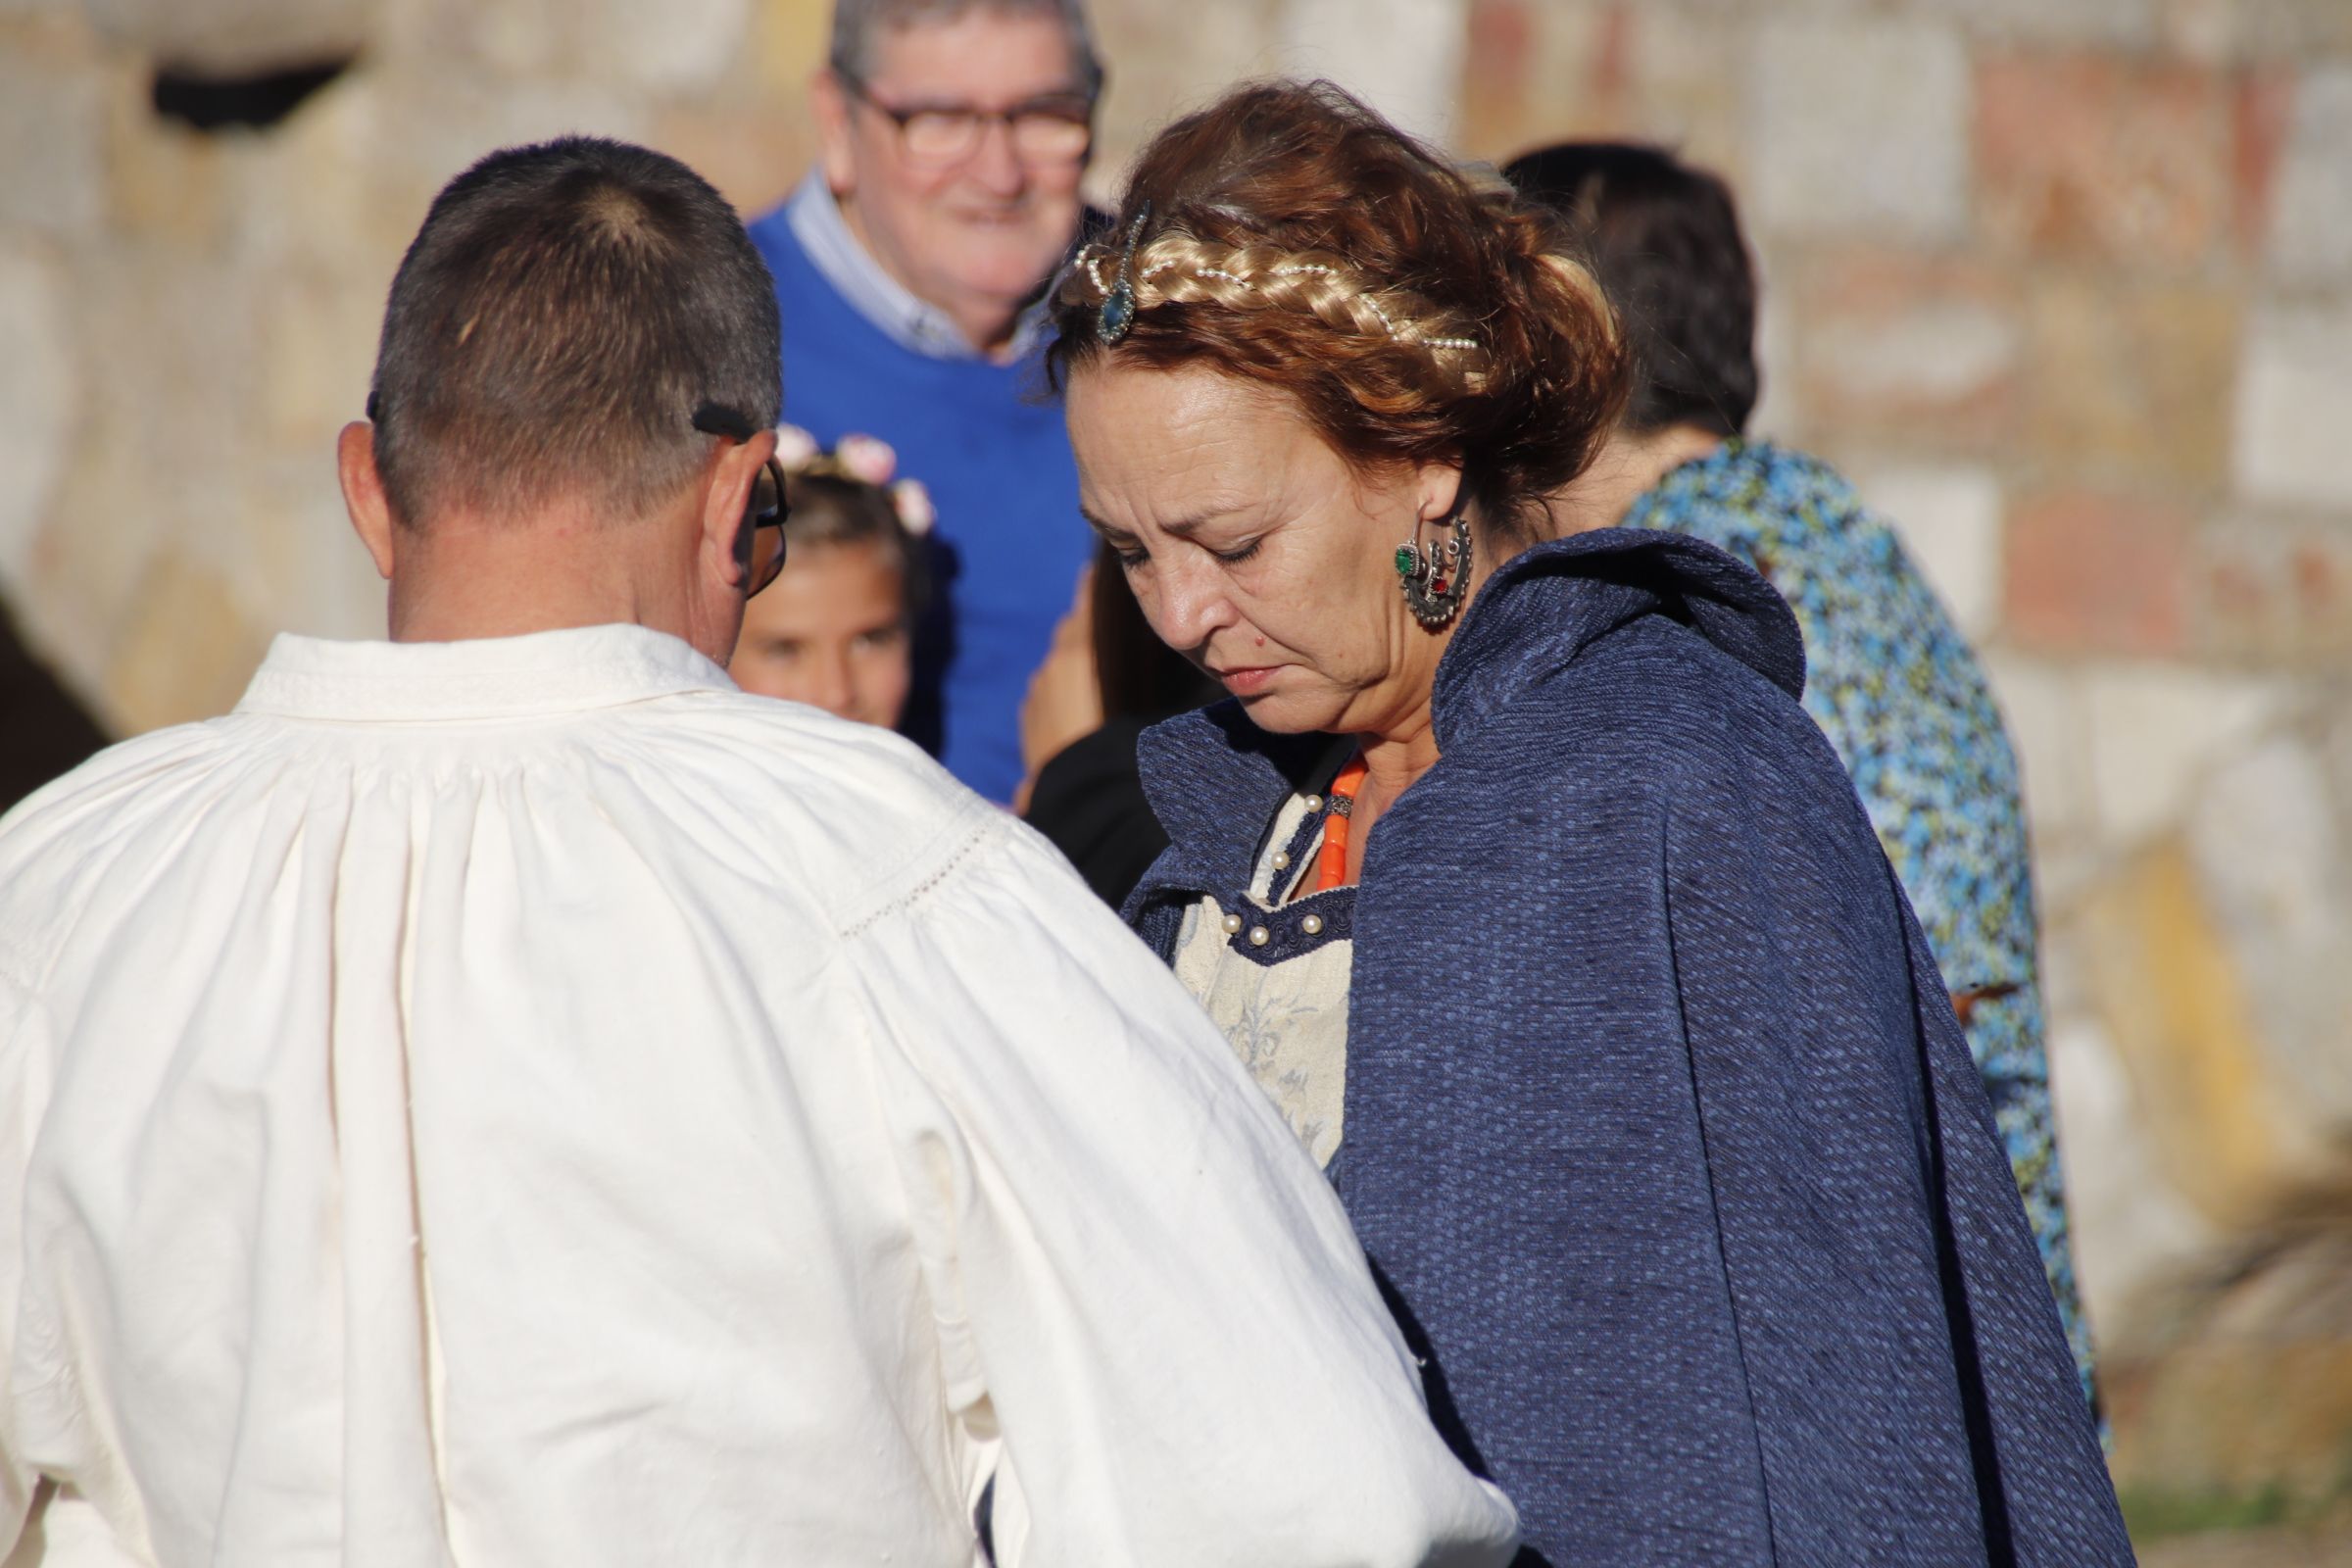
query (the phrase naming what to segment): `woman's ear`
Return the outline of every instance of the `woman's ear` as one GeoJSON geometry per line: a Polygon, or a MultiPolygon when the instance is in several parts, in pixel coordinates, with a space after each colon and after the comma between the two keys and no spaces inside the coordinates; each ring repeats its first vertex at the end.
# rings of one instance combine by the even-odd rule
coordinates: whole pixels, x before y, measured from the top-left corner
{"type": "Polygon", "coordinates": [[[1426,522],[1436,522],[1450,516],[1461,499],[1462,469],[1455,464],[1431,464],[1422,466],[1417,472],[1418,491],[1417,519],[1426,522]]]}

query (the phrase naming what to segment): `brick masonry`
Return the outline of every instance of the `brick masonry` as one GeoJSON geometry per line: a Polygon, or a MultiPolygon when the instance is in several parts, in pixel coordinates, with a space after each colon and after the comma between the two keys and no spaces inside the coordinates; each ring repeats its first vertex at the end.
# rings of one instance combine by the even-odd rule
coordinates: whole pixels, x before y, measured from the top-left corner
{"type": "Polygon", "coordinates": [[[2069,490],[2021,497],[2011,506],[2002,542],[2006,638],[2020,648],[2056,655],[2121,654],[2145,658],[2171,658],[2180,654],[2187,639],[2191,591],[2187,554],[2190,518],[2158,497],[2069,490]]]}

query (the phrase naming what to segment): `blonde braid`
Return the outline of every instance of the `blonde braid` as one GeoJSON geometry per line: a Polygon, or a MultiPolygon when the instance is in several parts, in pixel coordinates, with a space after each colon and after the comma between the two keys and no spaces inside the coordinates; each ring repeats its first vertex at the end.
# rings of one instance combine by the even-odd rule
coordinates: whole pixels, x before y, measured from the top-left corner
{"type": "MultiPolygon", "coordinates": [[[[1295,252],[1264,244],[1230,246],[1205,241],[1181,230],[1169,230],[1139,246],[1132,260],[1131,280],[1138,312],[1158,304],[1211,303],[1240,311],[1290,310],[1309,314],[1336,330],[1429,350],[1434,364],[1468,391],[1484,379],[1487,355],[1465,325],[1409,290],[1376,287],[1343,258],[1323,251],[1295,252]]],[[[1088,304],[1105,299],[1116,283],[1123,255],[1120,248],[1096,244],[1081,251],[1064,289],[1088,304]]]]}

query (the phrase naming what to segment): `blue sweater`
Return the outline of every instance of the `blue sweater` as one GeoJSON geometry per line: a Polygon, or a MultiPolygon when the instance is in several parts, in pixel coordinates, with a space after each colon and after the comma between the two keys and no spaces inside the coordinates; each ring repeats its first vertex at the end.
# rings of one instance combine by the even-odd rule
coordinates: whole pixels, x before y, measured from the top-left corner
{"type": "Polygon", "coordinates": [[[751,224],[751,235],[773,274],[782,313],[786,416],[828,446],[850,431],[878,436],[898,450],[901,473],[928,485],[938,509],[934,569],[944,613],[931,617],[918,641],[917,711],[936,702],[940,735],[908,725],[961,781],[992,801],[1008,802],[1022,775],[1017,710],[1059,618],[1068,609],[1093,541],[1078,513],[1076,477],[1058,399],[1051,398],[1037,358],[1010,365],[925,357],[893,341],[856,310],[811,265],[781,207],[751,224]]]}
{"type": "MultiPolygon", "coordinates": [[[[1338,934],[1353,937],[1344,1139],[1330,1172],[1426,1376],[1433,1415],[1466,1461],[1500,1484],[1522,1509],[1527,1564],[2115,1565],[2132,1560],[2090,1417],[1981,1086],[1932,956],[1835,754],[1796,700],[1805,667],[1795,619],[1760,577],[1711,546],[1679,537],[1612,530],[1536,548],[1501,568],[1471,606],[1438,670],[1433,721],[1442,757],[1372,830],[1358,886],[1271,911],[1260,958],[1338,934]]],[[[1172,842],[1127,906],[1145,939],[1170,955],[1186,906],[1208,892],[1235,908],[1277,805],[1315,770],[1329,738],[1266,736],[1230,702],[1153,728],[1141,747],[1145,783],[1172,842]]]]}

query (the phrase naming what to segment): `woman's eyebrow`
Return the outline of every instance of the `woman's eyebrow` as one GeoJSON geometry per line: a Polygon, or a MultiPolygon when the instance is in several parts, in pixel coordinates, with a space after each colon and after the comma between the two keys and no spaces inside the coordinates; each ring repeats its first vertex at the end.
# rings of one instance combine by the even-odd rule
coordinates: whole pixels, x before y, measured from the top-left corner
{"type": "MultiPolygon", "coordinates": [[[[1188,538],[1208,524],[1233,517],[1248,511],[1259,503],[1253,500],[1225,496],[1213,496],[1185,514],[1171,520],[1154,524],[1154,530],[1179,538],[1188,538]]],[[[1082,519],[1098,534],[1106,537],[1135,538],[1135,530],[1113,524],[1102,518],[1081,503],[1079,510],[1082,519]]]]}

